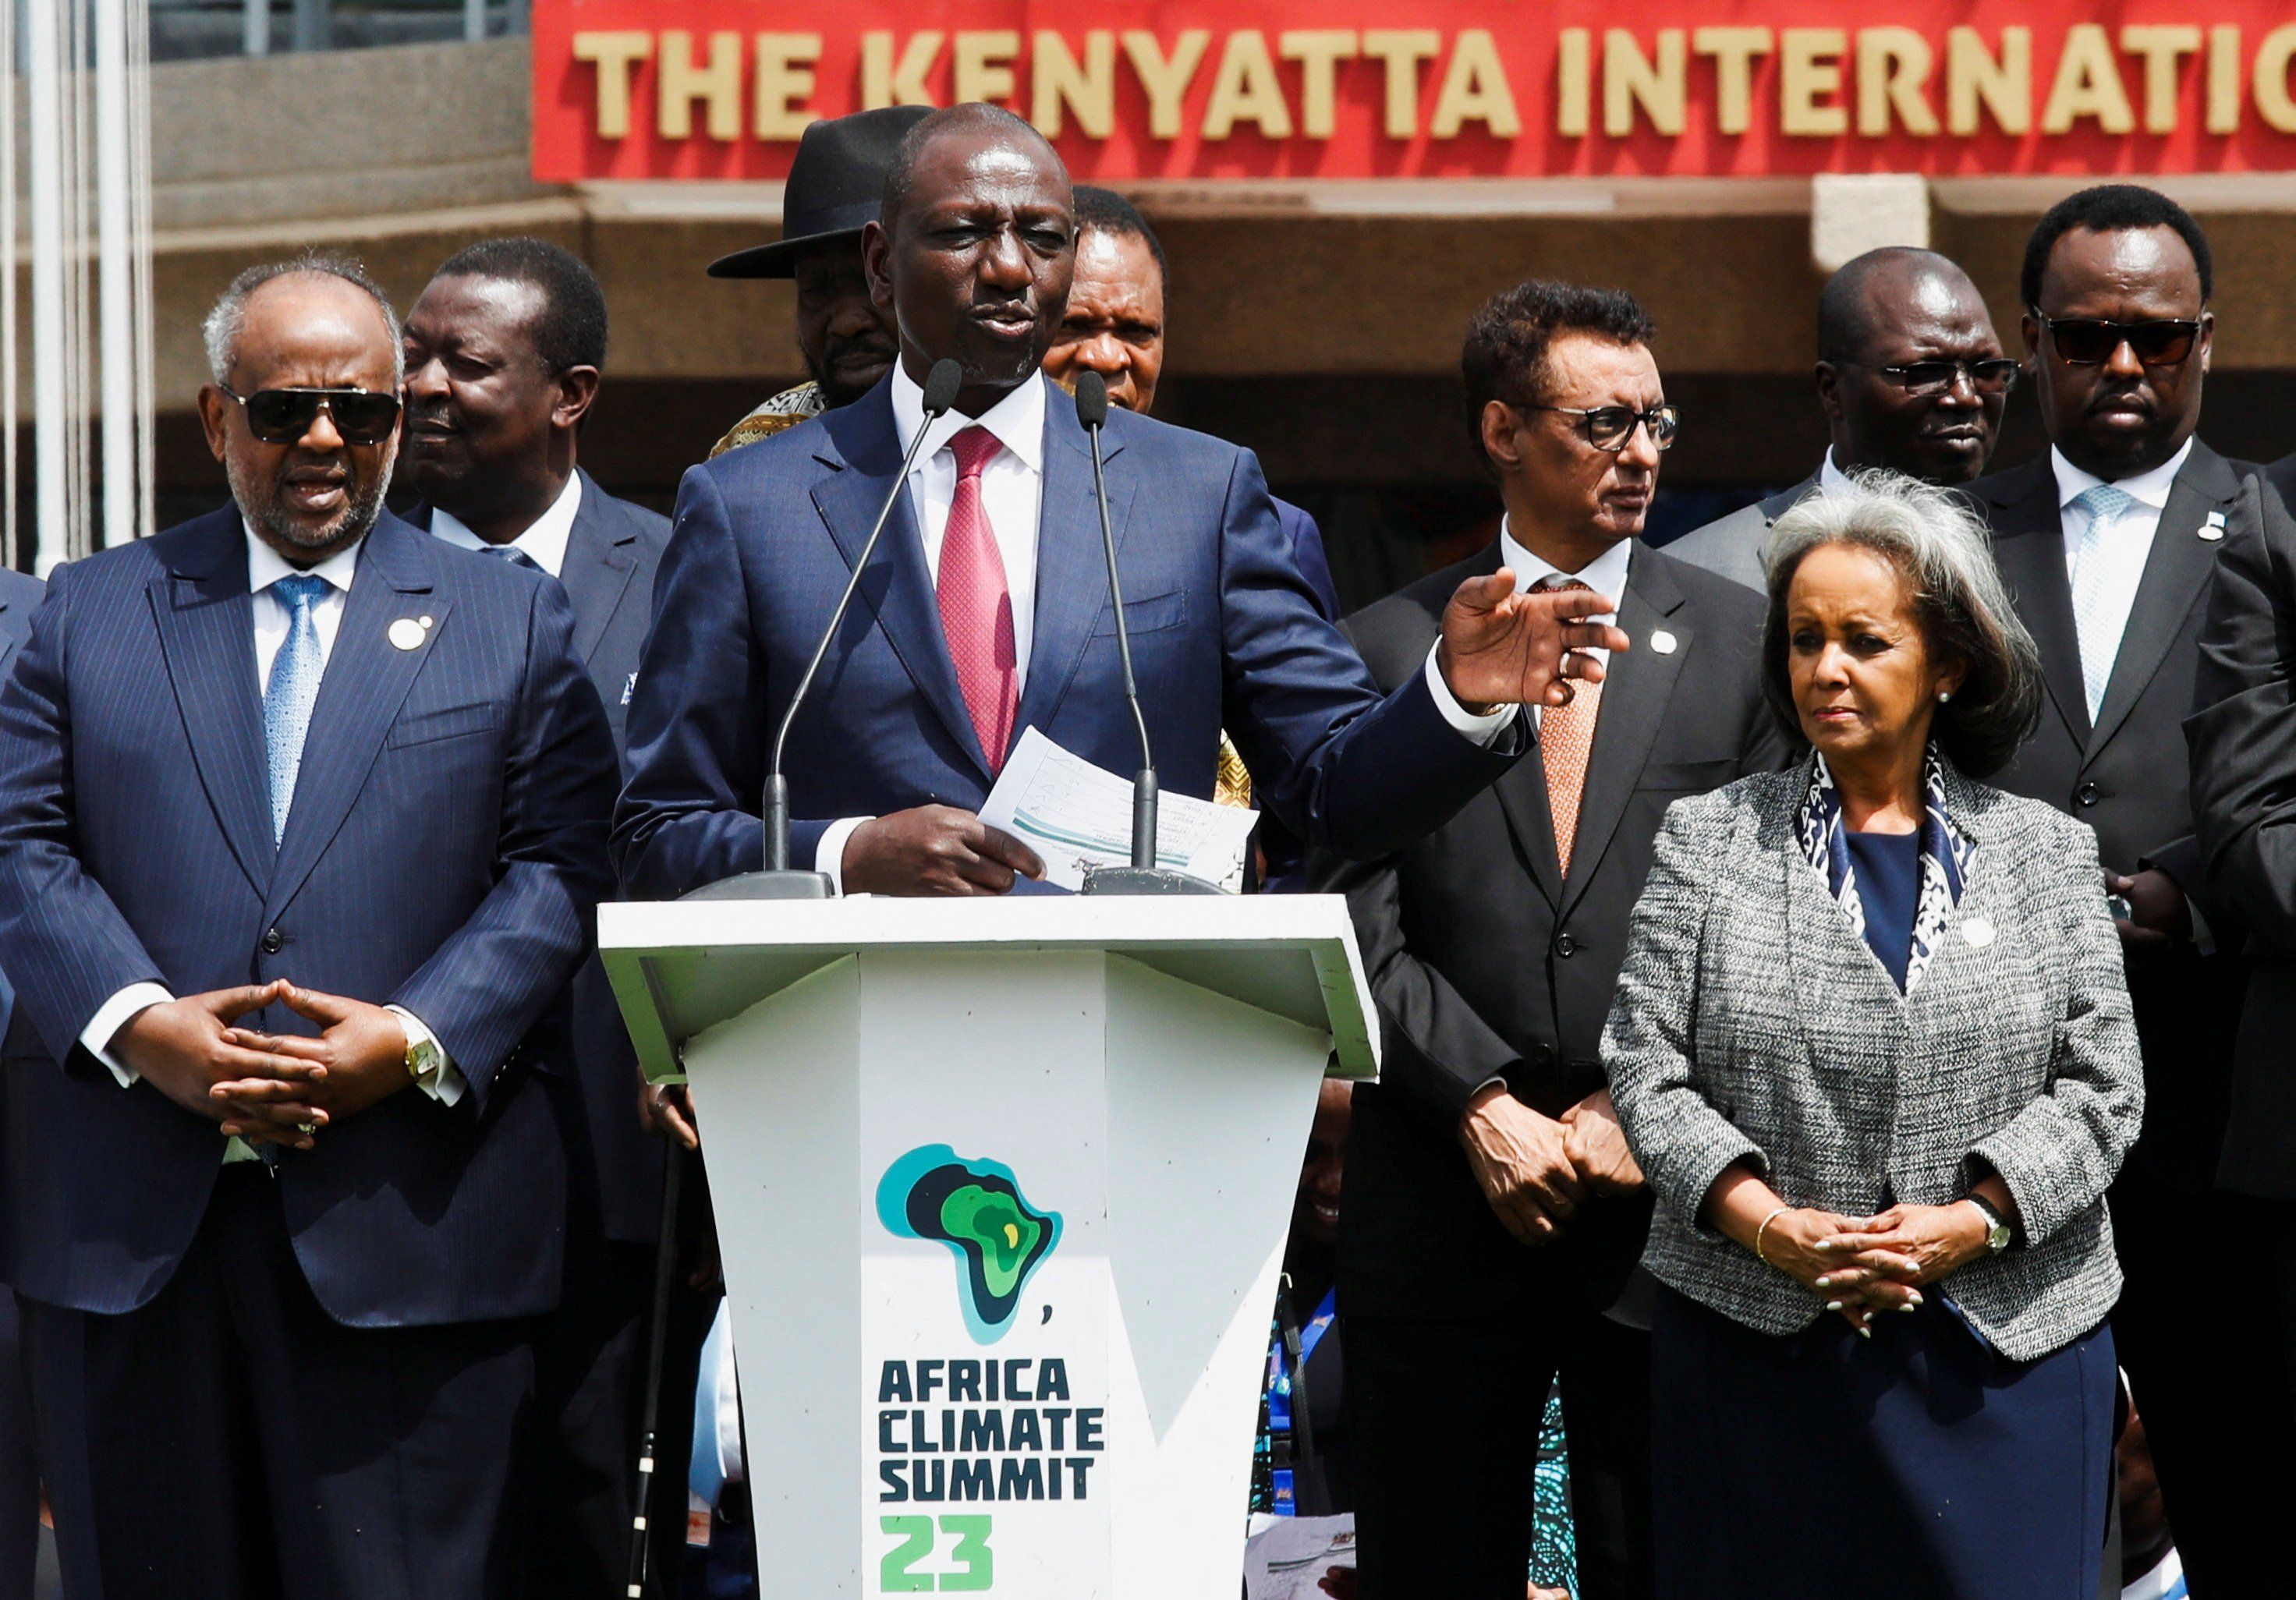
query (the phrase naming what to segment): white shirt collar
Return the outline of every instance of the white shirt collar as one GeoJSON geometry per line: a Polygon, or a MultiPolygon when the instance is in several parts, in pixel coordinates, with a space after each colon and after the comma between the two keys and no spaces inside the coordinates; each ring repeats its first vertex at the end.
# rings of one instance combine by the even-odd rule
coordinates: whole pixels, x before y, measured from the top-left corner
{"type": "MultiPolygon", "coordinates": [[[[921,466],[933,458],[958,432],[976,424],[988,429],[1008,453],[1032,472],[1042,473],[1047,404],[1045,379],[1039,374],[1021,384],[978,418],[967,417],[954,408],[933,421],[917,463],[921,466]]],[[[922,391],[897,361],[891,377],[891,404],[899,444],[905,453],[923,424],[922,391]]]]}
{"type": "MultiPolygon", "coordinates": [[[[508,547],[518,550],[553,576],[561,576],[581,496],[581,475],[570,472],[561,494],[529,527],[511,541],[508,547]]],[[[482,551],[493,547],[451,513],[433,504],[430,528],[433,535],[462,548],[482,551]]]]}
{"type": "Polygon", "coordinates": [[[1849,487],[1849,476],[1841,469],[1836,461],[1833,450],[1829,445],[1817,476],[1821,490],[1829,493],[1841,490],[1849,487]]]}
{"type": "Polygon", "coordinates": [[[260,593],[279,579],[304,571],[325,579],[335,590],[347,593],[352,583],[364,538],[313,567],[302,569],[293,566],[258,535],[250,522],[243,517],[242,522],[248,546],[250,593],[260,593]]]}
{"type": "MultiPolygon", "coordinates": [[[[2164,510],[2176,478],[2192,452],[2194,441],[2190,437],[2170,460],[2147,472],[2112,481],[2112,485],[2156,512],[2164,510]]],[[[2051,448],[2051,459],[2061,512],[2088,488],[2108,482],[2071,464],[2054,445],[2051,448]]]]}
{"type": "MultiPolygon", "coordinates": [[[[1622,600],[1636,537],[1621,538],[1576,573],[1560,575],[1575,577],[1597,592],[1616,601],[1622,600]]],[[[1506,519],[1503,517],[1500,533],[1502,561],[1515,573],[1519,591],[1526,592],[1561,570],[1517,541],[1506,519]]]]}

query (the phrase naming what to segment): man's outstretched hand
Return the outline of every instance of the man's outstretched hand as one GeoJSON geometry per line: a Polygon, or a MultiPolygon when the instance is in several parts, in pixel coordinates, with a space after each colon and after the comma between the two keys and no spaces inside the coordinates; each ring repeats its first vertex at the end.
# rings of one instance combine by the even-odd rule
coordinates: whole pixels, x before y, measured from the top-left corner
{"type": "Polygon", "coordinates": [[[1616,626],[1587,620],[1616,612],[1615,600],[1583,588],[1518,592],[1513,570],[1503,567],[1494,574],[1463,581],[1446,608],[1437,663],[1452,694],[1471,710],[1504,705],[1562,706],[1571,698],[1570,679],[1598,682],[1604,674],[1602,662],[1582,652],[1597,649],[1618,652],[1630,648],[1628,636],[1616,626]]]}

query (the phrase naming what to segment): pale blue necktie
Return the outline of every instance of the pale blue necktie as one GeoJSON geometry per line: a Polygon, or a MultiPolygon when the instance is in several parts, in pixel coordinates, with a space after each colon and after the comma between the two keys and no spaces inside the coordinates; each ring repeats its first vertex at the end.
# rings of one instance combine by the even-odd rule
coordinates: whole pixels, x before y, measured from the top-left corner
{"type": "Polygon", "coordinates": [[[2110,565],[2103,548],[2106,532],[2136,503],[2134,496],[2112,485],[2099,484],[2084,490],[2070,502],[2087,515],[2077,548],[2073,591],[2075,616],[2087,712],[2094,724],[2105,693],[2120,641],[2120,631],[2105,615],[2110,565]]]}
{"type": "Polygon", "coordinates": [[[539,573],[545,571],[532,557],[514,545],[489,545],[485,548],[484,553],[513,566],[520,567],[539,573]]]}
{"type": "Polygon", "coordinates": [[[268,589],[289,613],[288,633],[273,661],[264,698],[264,715],[270,803],[275,843],[283,837],[292,801],[312,711],[319,689],[325,663],[313,614],[314,605],[331,588],[327,579],[305,573],[276,579],[268,589]]]}

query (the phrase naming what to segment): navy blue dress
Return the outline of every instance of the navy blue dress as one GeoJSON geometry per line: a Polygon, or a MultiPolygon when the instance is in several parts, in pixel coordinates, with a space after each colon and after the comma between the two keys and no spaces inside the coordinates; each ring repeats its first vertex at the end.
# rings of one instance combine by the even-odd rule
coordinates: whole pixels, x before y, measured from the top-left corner
{"type": "MultiPolygon", "coordinates": [[[[1656,1550],[1656,1596],[1669,1600],[2095,1600],[2100,1586],[2117,1385],[2116,1356],[2105,1327],[2035,1362],[2003,1358],[1952,1305],[1949,1279],[1929,1289],[1917,1311],[1879,1318],[1868,1341],[1833,1313],[1787,1338],[1759,1333],[1662,1286],[1656,1294],[1652,1349],[1654,1523],[1667,1533],[1656,1550]]],[[[1919,894],[1919,836],[1847,833],[1869,945],[1903,991],[1919,894]]]]}

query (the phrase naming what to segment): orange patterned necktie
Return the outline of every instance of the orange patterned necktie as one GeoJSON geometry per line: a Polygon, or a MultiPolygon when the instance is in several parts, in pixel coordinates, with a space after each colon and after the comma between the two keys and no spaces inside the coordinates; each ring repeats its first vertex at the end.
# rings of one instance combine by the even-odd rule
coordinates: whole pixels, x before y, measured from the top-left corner
{"type": "MultiPolygon", "coordinates": [[[[1575,679],[1570,681],[1574,698],[1563,706],[1546,706],[1539,710],[1538,739],[1546,777],[1558,860],[1565,879],[1569,876],[1585,782],[1600,705],[1602,683],[1575,679]]],[[[1541,591],[1585,590],[1591,586],[1575,579],[1551,576],[1536,586],[1541,591]]]]}

